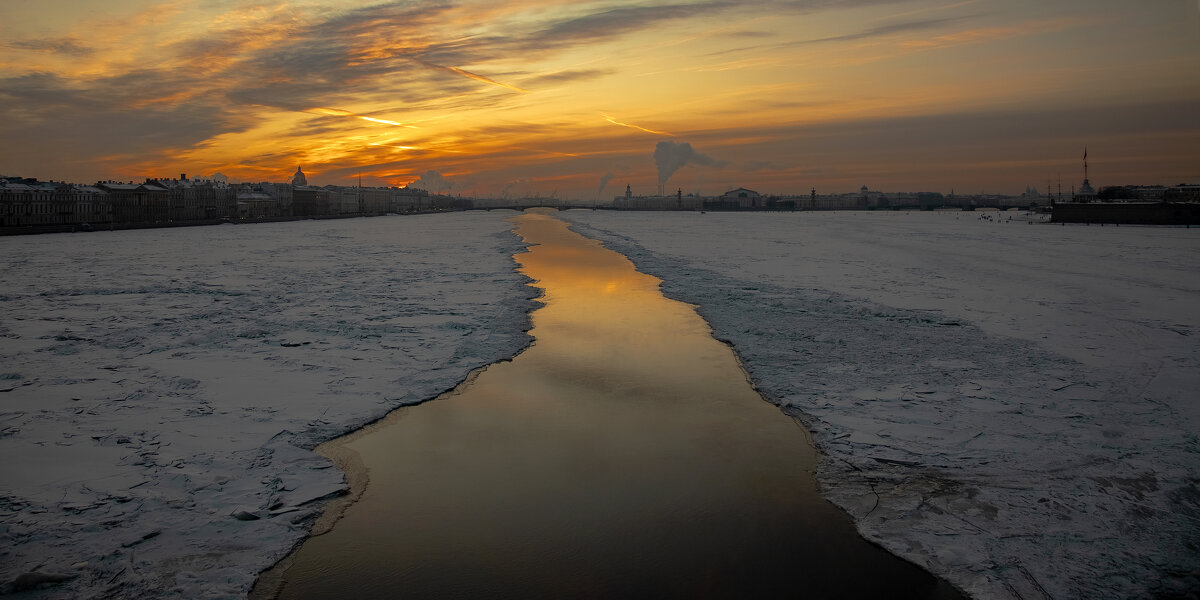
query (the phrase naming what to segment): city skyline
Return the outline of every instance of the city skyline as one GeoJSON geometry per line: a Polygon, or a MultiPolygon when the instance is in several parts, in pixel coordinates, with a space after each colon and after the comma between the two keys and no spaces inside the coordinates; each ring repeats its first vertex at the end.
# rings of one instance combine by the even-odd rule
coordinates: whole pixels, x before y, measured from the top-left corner
{"type": "Polygon", "coordinates": [[[484,197],[551,195],[566,199],[612,198],[629,185],[652,194],[660,187],[710,195],[743,186],[771,194],[871,189],[1013,194],[1061,180],[1065,188],[1082,180],[1081,155],[1087,146],[1093,184],[1181,183],[1200,179],[1199,80],[1186,74],[1200,72],[1200,5],[1190,0],[1010,2],[897,0],[705,2],[684,3],[523,1],[492,3],[271,2],[117,0],[102,7],[84,2],[52,0],[8,9],[0,72],[0,174],[77,181],[223,173],[235,180],[286,181],[300,164],[313,184],[420,185],[431,191],[484,197]]]}

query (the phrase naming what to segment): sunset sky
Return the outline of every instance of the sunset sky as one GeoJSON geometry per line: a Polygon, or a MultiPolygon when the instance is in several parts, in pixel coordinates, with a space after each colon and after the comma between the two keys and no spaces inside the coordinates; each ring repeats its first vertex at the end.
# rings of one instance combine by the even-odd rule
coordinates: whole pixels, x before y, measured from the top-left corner
{"type": "Polygon", "coordinates": [[[0,18],[0,174],[82,182],[222,173],[237,181],[286,181],[300,164],[314,184],[419,185],[445,193],[479,196],[551,195],[578,200],[612,197],[630,184],[636,194],[655,194],[659,177],[653,152],[659,142],[689,143],[696,155],[664,184],[670,192],[718,194],[741,185],[765,193],[847,192],[865,185],[878,190],[1012,193],[1061,179],[1065,188],[1083,179],[1080,158],[1087,147],[1093,185],[1200,182],[1200,2],[1193,0],[722,0],[673,3],[545,0],[416,2],[175,0],[42,0],[3,3],[0,18]]]}

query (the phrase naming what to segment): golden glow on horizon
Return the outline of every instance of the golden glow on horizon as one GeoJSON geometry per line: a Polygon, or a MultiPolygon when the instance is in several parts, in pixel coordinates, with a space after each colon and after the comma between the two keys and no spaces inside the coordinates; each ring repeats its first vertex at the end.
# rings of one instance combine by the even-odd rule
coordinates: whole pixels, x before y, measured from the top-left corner
{"type": "Polygon", "coordinates": [[[235,0],[111,1],[102,11],[84,0],[56,0],[51,7],[13,6],[7,43],[0,61],[0,136],[31,141],[0,156],[0,168],[11,174],[83,181],[219,171],[236,179],[286,180],[299,162],[322,183],[348,182],[361,175],[381,183],[414,180],[431,170],[453,179],[454,191],[558,186],[576,197],[596,197],[602,176],[648,191],[657,188],[653,135],[688,142],[723,166],[684,165],[670,181],[689,192],[721,193],[727,184],[780,193],[863,184],[892,189],[968,187],[954,179],[958,160],[978,178],[988,164],[997,166],[988,176],[1020,188],[1046,179],[1049,163],[1064,173],[1073,168],[1077,145],[1088,140],[1095,153],[1147,171],[1146,180],[1200,178],[1198,167],[1159,174],[1126,150],[1139,144],[1105,142],[1135,130],[1174,145],[1154,153],[1181,156],[1170,164],[1200,164],[1200,151],[1182,141],[1200,129],[1195,120],[1170,123],[1159,109],[1142,109],[1128,125],[1108,117],[1068,127],[1042,113],[1200,101],[1200,82],[1179,75],[1200,70],[1200,41],[1193,30],[1200,11],[1189,2],[1137,7],[1069,0],[1049,6],[1035,0],[1013,0],[1000,7],[972,0],[865,1],[852,8],[787,9],[773,3],[671,5],[555,0],[389,5],[367,0],[280,0],[249,6],[235,0]],[[953,133],[965,113],[1014,120],[983,132],[1004,139],[984,140],[953,133]],[[927,119],[930,136],[911,124],[909,137],[888,137],[907,120],[927,119]],[[74,140],[99,132],[108,143],[78,144],[74,140]],[[917,161],[911,147],[936,138],[917,161]],[[1020,124],[1030,118],[1048,123],[1041,131],[1020,124]],[[888,174],[885,181],[853,182],[871,174],[888,174]],[[1096,122],[1114,129],[1106,135],[1095,131],[1096,122]]]}

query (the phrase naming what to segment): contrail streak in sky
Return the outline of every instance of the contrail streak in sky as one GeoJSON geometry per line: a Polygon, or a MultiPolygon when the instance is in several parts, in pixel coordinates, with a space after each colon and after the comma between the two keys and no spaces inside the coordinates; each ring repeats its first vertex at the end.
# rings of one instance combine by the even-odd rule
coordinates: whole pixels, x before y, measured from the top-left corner
{"type": "Polygon", "coordinates": [[[336,116],[351,117],[372,122],[400,127],[417,129],[418,127],[394,121],[370,117],[339,109],[323,107],[317,107],[308,110],[307,112],[331,116],[336,116]]]}
{"type": "Polygon", "coordinates": [[[438,65],[430,63],[423,63],[429,66],[446,70],[459,75],[497,86],[505,88],[521,93],[529,93],[528,91],[519,87],[507,84],[461,69],[455,67],[438,65]]]}
{"type": "Polygon", "coordinates": [[[606,114],[601,113],[601,114],[607,122],[620,126],[626,127],[657,135],[674,136],[671,133],[663,131],[658,131],[649,129],[636,125],[620,122],[616,120],[612,117],[606,114]]]}
{"type": "Polygon", "coordinates": [[[412,128],[417,128],[414,126],[408,125],[401,123],[393,121],[388,120],[369,117],[359,115],[358,118],[369,121],[403,127],[412,128]]]}

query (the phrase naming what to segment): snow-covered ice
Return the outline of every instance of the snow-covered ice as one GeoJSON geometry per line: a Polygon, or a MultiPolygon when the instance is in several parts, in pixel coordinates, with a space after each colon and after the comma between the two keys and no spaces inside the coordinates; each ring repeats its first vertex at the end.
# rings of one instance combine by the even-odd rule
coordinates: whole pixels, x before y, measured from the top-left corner
{"type": "MultiPolygon", "coordinates": [[[[663,280],[666,295],[696,304],[720,337],[734,345],[764,396],[808,423],[825,455],[818,474],[825,494],[852,515],[863,535],[947,578],[976,597],[1130,597],[1194,593],[1200,565],[1200,402],[1200,230],[1165,228],[1052,226],[963,213],[628,213],[569,211],[561,214],[663,280]]],[[[63,579],[30,592],[34,597],[225,597],[243,595],[259,571],[283,556],[307,531],[324,497],[344,489],[342,473],[310,450],[315,444],[451,387],[472,369],[512,355],[525,345],[532,293],[510,257],[521,248],[505,212],[3,238],[0,294],[0,583],[63,579]]]]}
{"type": "Polygon", "coordinates": [[[718,337],[734,345],[763,395],[808,423],[824,456],[817,474],[824,494],[852,515],[862,535],[950,580],[976,598],[1189,596],[1200,589],[1200,344],[1200,230],[1176,228],[1053,226],[1012,214],[851,212],[825,213],[650,213],[571,211],[564,214],[578,230],[629,256],[642,271],[662,278],[665,295],[697,305],[718,337]]]}
{"type": "Polygon", "coordinates": [[[526,345],[533,294],[511,258],[522,246],[504,212],[436,215],[0,238],[0,527],[0,593],[34,585],[47,577],[67,580],[29,592],[38,597],[234,597],[244,595],[259,572],[286,554],[307,532],[323,498],[344,490],[343,474],[311,447],[381,417],[393,408],[429,399],[460,382],[470,370],[512,356],[526,345]]]}

